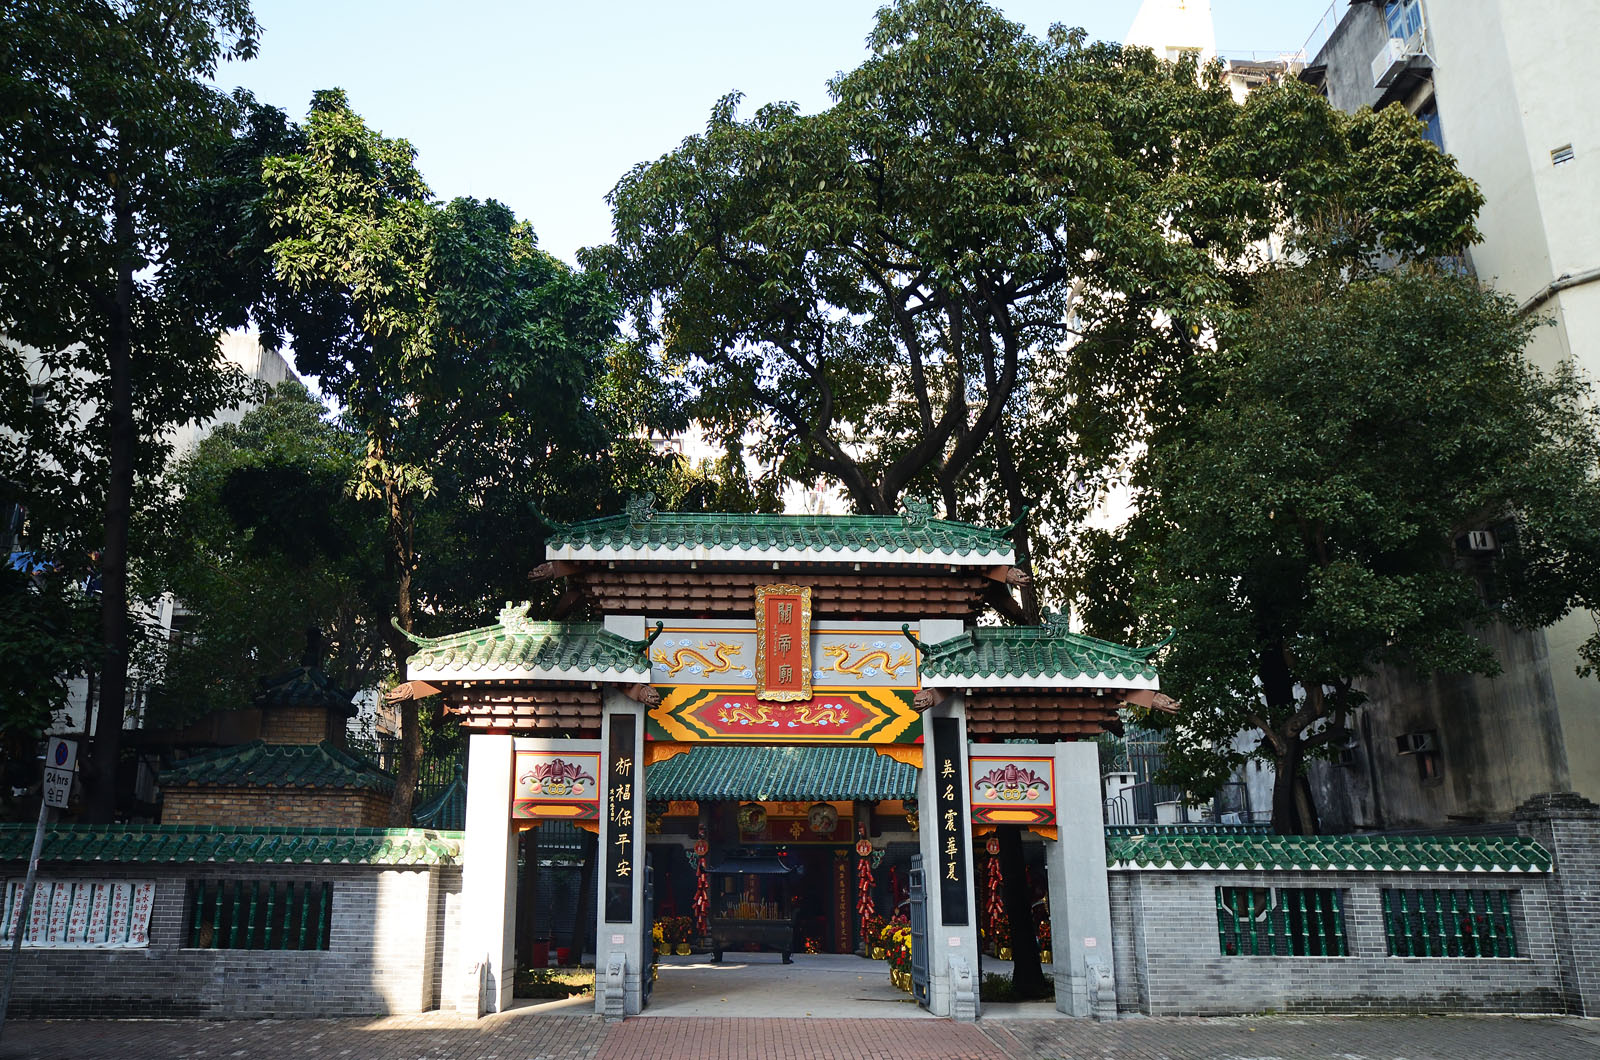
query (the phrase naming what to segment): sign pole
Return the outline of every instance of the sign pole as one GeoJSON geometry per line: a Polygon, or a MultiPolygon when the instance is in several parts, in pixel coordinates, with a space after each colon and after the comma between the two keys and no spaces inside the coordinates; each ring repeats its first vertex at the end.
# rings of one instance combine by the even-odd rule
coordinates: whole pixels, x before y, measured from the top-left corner
{"type": "Polygon", "coordinates": [[[49,817],[50,805],[41,792],[40,811],[23,889],[21,907],[12,926],[12,936],[3,989],[0,993],[0,1040],[3,1040],[5,1021],[9,1008],[24,926],[31,922],[31,911],[37,880],[37,872],[46,827],[49,817]]]}
{"type": "Polygon", "coordinates": [[[11,945],[3,987],[0,991],[0,1037],[2,1037],[12,992],[23,932],[30,922],[44,837],[51,807],[67,807],[75,769],[76,743],[57,737],[48,740],[41,778],[41,798],[39,815],[23,889],[21,906],[13,923],[11,945]]]}

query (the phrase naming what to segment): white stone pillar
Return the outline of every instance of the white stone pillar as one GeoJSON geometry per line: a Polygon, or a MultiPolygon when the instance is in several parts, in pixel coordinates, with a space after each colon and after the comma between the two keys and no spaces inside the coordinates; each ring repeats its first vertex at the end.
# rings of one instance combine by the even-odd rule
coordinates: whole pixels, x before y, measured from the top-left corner
{"type": "Polygon", "coordinates": [[[979,960],[978,927],[970,812],[970,767],[963,696],[957,692],[923,714],[924,766],[918,781],[919,845],[925,871],[929,988],[929,1011],[936,1015],[965,1020],[976,1019],[980,1007],[977,996],[979,960]],[[966,910],[965,924],[948,924],[941,894],[942,867],[948,859],[940,848],[939,791],[945,783],[954,783],[960,796],[963,818],[961,825],[965,837],[962,854],[966,910]],[[946,750],[933,744],[933,721],[937,718],[954,718],[958,723],[959,742],[953,753],[955,777],[940,777],[940,761],[946,750]]]}
{"type": "Polygon", "coordinates": [[[513,741],[510,735],[473,734],[470,738],[462,885],[459,982],[454,985],[458,1011],[479,1015],[505,1010],[511,1003],[514,982],[513,926],[515,922],[516,880],[516,835],[511,825],[513,770],[513,741]]]}
{"type": "Polygon", "coordinates": [[[602,732],[602,801],[596,871],[596,1013],[612,1018],[637,1014],[643,1010],[643,976],[650,975],[650,962],[643,947],[644,881],[648,857],[645,836],[644,707],[609,687],[603,692],[604,716],[602,732]],[[626,923],[607,919],[608,853],[624,830],[631,836],[630,854],[631,918],[626,923]],[[635,724],[630,763],[630,797],[626,803],[613,803],[610,792],[613,774],[612,722],[619,718],[631,718],[635,724]],[[617,817],[618,808],[627,809],[626,827],[617,817]],[[621,972],[621,982],[613,981],[615,972],[621,972]]]}
{"type": "Polygon", "coordinates": [[[1115,1018],[1114,974],[1108,882],[1097,745],[1088,741],[1055,744],[1058,840],[1047,843],[1053,961],[1057,1010],[1070,1016],[1115,1018]]]}

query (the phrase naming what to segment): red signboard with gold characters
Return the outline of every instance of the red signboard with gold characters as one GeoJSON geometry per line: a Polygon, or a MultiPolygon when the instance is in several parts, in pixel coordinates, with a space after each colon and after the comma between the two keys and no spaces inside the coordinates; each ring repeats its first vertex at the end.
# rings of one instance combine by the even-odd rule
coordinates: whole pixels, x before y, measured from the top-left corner
{"type": "Polygon", "coordinates": [[[811,588],[791,585],[757,586],[756,593],[756,699],[783,702],[811,699],[812,693],[811,638],[811,588]]]}

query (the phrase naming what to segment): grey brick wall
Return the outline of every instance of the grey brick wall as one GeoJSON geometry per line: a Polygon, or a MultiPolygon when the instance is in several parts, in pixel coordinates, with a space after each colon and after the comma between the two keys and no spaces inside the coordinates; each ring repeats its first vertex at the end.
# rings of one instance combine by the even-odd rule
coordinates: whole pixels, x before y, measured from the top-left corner
{"type": "Polygon", "coordinates": [[[1566,1012],[1547,875],[1514,873],[1366,872],[1331,873],[1145,870],[1111,872],[1111,902],[1116,948],[1119,1009],[1159,1015],[1283,1012],[1566,1012]],[[1388,956],[1380,898],[1384,887],[1500,889],[1511,890],[1518,958],[1413,958],[1388,956]],[[1217,932],[1216,887],[1336,887],[1343,895],[1348,957],[1283,957],[1222,954],[1217,932]]]}
{"type": "MultiPolygon", "coordinates": [[[[156,885],[148,948],[120,950],[24,949],[20,955],[11,1012],[12,1016],[114,1016],[244,1018],[365,1015],[422,1011],[437,1005],[443,949],[440,933],[446,900],[460,890],[460,868],[341,865],[173,864],[130,865],[76,863],[41,866],[41,876],[56,879],[155,879],[156,885]],[[199,880],[326,880],[334,884],[329,951],[186,949],[189,913],[185,900],[187,882],[199,880]]],[[[21,876],[21,867],[8,864],[4,876],[21,876]]]]}
{"type": "Polygon", "coordinates": [[[1600,807],[1572,793],[1549,793],[1535,796],[1514,813],[1521,829],[1551,852],[1553,866],[1549,892],[1550,906],[1559,956],[1560,985],[1566,1013],[1585,1016],[1600,1016],[1600,807]]]}

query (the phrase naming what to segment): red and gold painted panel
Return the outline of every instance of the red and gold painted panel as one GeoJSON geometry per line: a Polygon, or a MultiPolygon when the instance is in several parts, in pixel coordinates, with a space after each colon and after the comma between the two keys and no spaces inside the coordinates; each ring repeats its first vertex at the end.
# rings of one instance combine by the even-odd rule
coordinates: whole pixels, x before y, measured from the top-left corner
{"type": "Polygon", "coordinates": [[[762,700],[751,688],[723,688],[679,685],[657,687],[662,701],[647,713],[647,739],[687,742],[822,743],[916,744],[922,742],[921,714],[912,706],[913,691],[876,689],[821,693],[801,702],[773,702],[762,700]]]}
{"type": "Polygon", "coordinates": [[[784,584],[757,587],[755,596],[756,648],[755,681],[757,698],[764,701],[789,702],[810,699],[812,694],[811,641],[811,588],[784,584]]]}
{"type": "Polygon", "coordinates": [[[969,758],[971,815],[974,822],[992,824],[1053,825],[1056,820],[1054,770],[1055,758],[1018,756],[992,757],[975,755],[969,758]]]}
{"type": "Polygon", "coordinates": [[[517,749],[514,758],[513,819],[530,820],[559,819],[577,821],[597,821],[599,817],[599,786],[600,752],[554,752],[517,749]]]}
{"type": "MultiPolygon", "coordinates": [[[[917,689],[920,685],[917,647],[898,628],[857,623],[825,623],[812,625],[808,651],[801,658],[808,659],[812,696],[821,692],[885,687],[917,689]]],[[[663,634],[650,647],[651,683],[755,687],[758,637],[751,623],[706,620],[686,622],[679,620],[666,622],[663,634]]]]}

